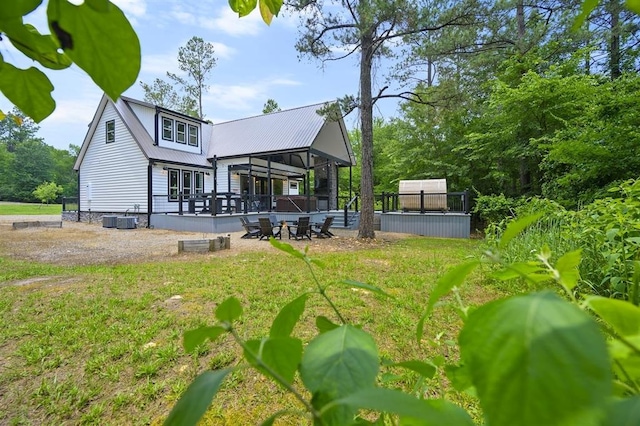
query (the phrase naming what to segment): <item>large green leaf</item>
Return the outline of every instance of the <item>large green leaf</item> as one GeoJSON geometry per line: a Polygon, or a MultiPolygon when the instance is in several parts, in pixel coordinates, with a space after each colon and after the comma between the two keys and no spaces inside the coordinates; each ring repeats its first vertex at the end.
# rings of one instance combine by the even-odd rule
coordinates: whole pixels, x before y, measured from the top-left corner
{"type": "Polygon", "coordinates": [[[183,345],[187,353],[192,353],[199,345],[203,343],[207,340],[214,340],[226,331],[223,327],[217,326],[204,326],[196,329],[186,331],[183,336],[183,345]]]}
{"type": "Polygon", "coordinates": [[[582,2],[581,13],[577,17],[572,27],[572,31],[577,31],[582,25],[587,18],[591,13],[597,6],[600,0],[585,0],[582,2]]]}
{"type": "Polygon", "coordinates": [[[215,315],[218,320],[222,321],[231,322],[239,318],[242,314],[242,308],[240,303],[238,299],[234,297],[230,297],[225,300],[216,308],[215,315]]]}
{"type": "Polygon", "coordinates": [[[626,301],[595,296],[586,297],[586,305],[591,309],[609,325],[621,336],[630,336],[640,334],[640,308],[626,301]]]}
{"type": "Polygon", "coordinates": [[[353,288],[357,288],[370,291],[383,296],[389,297],[393,297],[380,288],[376,286],[369,284],[353,280],[343,280],[337,283],[353,288]]]}
{"type": "Polygon", "coordinates": [[[580,277],[578,267],[581,260],[581,249],[579,249],[565,254],[559,258],[555,265],[555,268],[558,274],[558,282],[564,287],[567,292],[570,292],[578,283],[580,277]]]}
{"type": "Polygon", "coordinates": [[[324,316],[319,316],[317,317],[316,318],[316,326],[318,330],[320,333],[324,333],[332,330],[339,327],[340,326],[334,323],[326,317],[324,316]]]}
{"type": "Polygon", "coordinates": [[[245,16],[252,12],[257,6],[257,0],[229,0],[229,4],[231,8],[234,12],[238,13],[239,17],[245,16]]]}
{"type": "Polygon", "coordinates": [[[62,53],[58,52],[58,47],[51,35],[43,35],[38,32],[36,28],[28,24],[23,24],[21,19],[7,20],[0,22],[2,29],[15,47],[28,57],[39,62],[39,63],[48,68],[57,70],[64,69],[70,66],[72,62],[68,56],[62,53]]]}
{"type": "Polygon", "coordinates": [[[301,316],[304,311],[307,298],[308,298],[308,294],[304,294],[294,300],[281,309],[271,326],[270,333],[270,337],[278,337],[282,336],[286,337],[290,335],[301,316]]]}
{"type": "Polygon", "coordinates": [[[640,14],[640,0],[626,0],[625,4],[627,8],[637,14],[640,14]]]}
{"type": "Polygon", "coordinates": [[[138,37],[126,17],[118,7],[112,4],[106,11],[95,10],[98,2],[92,2],[93,7],[86,3],[76,6],[64,0],[50,0],[47,13],[50,28],[65,52],[80,68],[87,72],[96,84],[112,99],[116,99],[136,81],[140,69],[141,53],[138,37]]]}
{"type": "MultiPolygon", "coordinates": [[[[304,353],[300,367],[300,372],[303,383],[313,396],[312,403],[319,410],[331,402],[360,390],[374,387],[379,367],[378,351],[373,338],[365,332],[350,325],[345,325],[319,335],[309,343],[304,353]]],[[[346,405],[340,405],[324,411],[323,418],[326,424],[349,424],[356,410],[346,405]]]]}
{"type": "Polygon", "coordinates": [[[9,101],[10,101],[24,113],[33,119],[36,123],[40,122],[54,111],[55,107],[55,102],[51,95],[54,87],[44,73],[37,69],[32,67],[26,70],[19,69],[11,64],[4,62],[0,62],[0,90],[9,101]]]}
{"type": "Polygon", "coordinates": [[[635,426],[640,424],[640,396],[634,396],[619,400],[615,400],[611,402],[605,421],[603,422],[603,426],[635,426]]]}
{"type": "Polygon", "coordinates": [[[504,269],[494,272],[493,276],[501,280],[505,281],[517,278],[522,278],[534,283],[537,283],[547,281],[551,279],[551,277],[544,267],[543,268],[539,262],[528,261],[530,262],[515,262],[506,266],[504,269]]]}
{"type": "Polygon", "coordinates": [[[0,18],[4,20],[4,19],[9,18],[16,18],[21,17],[31,12],[37,8],[42,2],[42,0],[7,0],[0,2],[0,18]]]}
{"type": "Polygon", "coordinates": [[[266,374],[273,377],[272,372],[276,374],[287,383],[291,384],[300,363],[302,356],[302,340],[285,336],[260,340],[251,340],[246,342],[248,350],[244,350],[245,358],[253,365],[266,374]],[[258,363],[259,359],[267,367],[265,368],[258,363]]]}
{"type": "Polygon", "coordinates": [[[270,238],[270,244],[276,248],[289,254],[301,260],[305,260],[305,255],[294,248],[290,244],[279,241],[274,238],[270,238]]]}
{"type": "Polygon", "coordinates": [[[597,424],[604,411],[606,402],[612,391],[612,373],[605,340],[593,318],[570,303],[549,292],[545,292],[501,300],[484,305],[471,314],[459,337],[462,359],[469,370],[488,424],[493,426],[512,425],[527,426],[571,424],[597,424]]]}
{"type": "Polygon", "coordinates": [[[433,378],[436,372],[436,367],[431,363],[415,360],[410,360],[397,363],[390,364],[389,366],[394,367],[399,367],[407,369],[415,372],[426,378],[433,378]]]}
{"type": "Polygon", "coordinates": [[[472,260],[456,266],[450,269],[436,281],[435,287],[429,297],[427,307],[425,312],[418,322],[416,336],[418,342],[422,339],[424,327],[424,323],[430,314],[438,300],[449,292],[454,287],[462,285],[467,276],[478,266],[479,262],[478,260],[472,260]]]}
{"type": "Polygon", "coordinates": [[[178,426],[196,426],[210,405],[222,382],[231,369],[224,369],[222,370],[205,372],[198,376],[189,386],[180,399],[176,404],[163,424],[169,426],[175,425],[178,426]]]}
{"type": "Polygon", "coordinates": [[[335,401],[336,404],[350,405],[357,408],[396,414],[409,419],[405,419],[402,423],[415,425],[462,426],[474,424],[467,412],[453,404],[444,400],[421,400],[401,391],[381,388],[371,388],[361,390],[335,401]]]}
{"type": "Polygon", "coordinates": [[[505,230],[500,239],[499,246],[500,249],[504,249],[508,245],[510,241],[518,235],[527,227],[541,218],[543,213],[539,213],[534,215],[524,217],[513,221],[508,224],[505,230]]]}

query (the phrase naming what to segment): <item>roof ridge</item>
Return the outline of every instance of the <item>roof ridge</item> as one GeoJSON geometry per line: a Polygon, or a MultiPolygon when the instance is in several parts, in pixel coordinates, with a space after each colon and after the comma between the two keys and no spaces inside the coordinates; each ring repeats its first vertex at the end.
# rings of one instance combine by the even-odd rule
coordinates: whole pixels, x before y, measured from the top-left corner
{"type": "Polygon", "coordinates": [[[318,103],[307,105],[286,109],[287,110],[276,111],[264,114],[259,114],[252,116],[240,118],[213,124],[214,127],[219,125],[231,123],[250,119],[254,119],[260,117],[269,116],[293,111],[305,108],[309,108],[315,106],[324,106],[332,101],[326,101],[318,103]]]}

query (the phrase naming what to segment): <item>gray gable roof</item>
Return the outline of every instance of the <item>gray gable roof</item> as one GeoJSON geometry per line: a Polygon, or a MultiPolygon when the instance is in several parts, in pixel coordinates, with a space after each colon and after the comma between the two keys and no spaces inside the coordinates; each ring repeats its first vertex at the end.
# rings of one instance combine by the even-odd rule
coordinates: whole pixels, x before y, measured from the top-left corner
{"type": "Polygon", "coordinates": [[[325,118],[316,112],[324,105],[317,104],[304,107],[236,120],[215,125],[213,131],[213,142],[210,147],[209,156],[215,156],[219,158],[243,156],[285,151],[302,150],[309,148],[325,123],[325,118]]]}
{"type": "Polygon", "coordinates": [[[148,132],[129,104],[134,103],[147,108],[155,109],[154,105],[122,96],[114,103],[104,94],[85,138],[74,169],[78,170],[98,124],[101,115],[108,102],[112,102],[116,111],[147,159],[203,167],[211,167],[210,159],[217,157],[217,159],[261,155],[272,153],[309,150],[325,125],[338,125],[344,142],[344,151],[355,165],[355,161],[343,121],[329,122],[317,112],[324,104],[317,104],[213,125],[203,122],[201,130],[202,154],[191,153],[156,145],[152,136],[148,132]]]}

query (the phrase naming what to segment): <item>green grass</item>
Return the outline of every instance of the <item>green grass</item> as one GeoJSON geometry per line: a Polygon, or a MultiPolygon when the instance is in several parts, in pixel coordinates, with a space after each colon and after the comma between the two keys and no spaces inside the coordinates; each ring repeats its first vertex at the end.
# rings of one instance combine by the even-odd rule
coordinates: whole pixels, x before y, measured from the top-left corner
{"type": "MultiPolygon", "coordinates": [[[[243,338],[266,336],[270,325],[280,308],[300,294],[315,289],[305,264],[283,253],[246,252],[234,256],[214,257],[195,256],[171,262],[114,266],[60,267],[0,258],[0,264],[5,271],[0,287],[0,357],[3,363],[0,373],[0,423],[63,424],[140,424],[161,422],[194,377],[206,369],[237,365],[242,354],[227,338],[200,347],[197,355],[185,355],[181,340],[183,331],[214,322],[213,311],[229,295],[240,298],[245,313],[237,328],[243,338]],[[53,279],[21,285],[17,280],[48,276],[53,279]]],[[[375,337],[382,356],[396,360],[421,359],[444,356],[453,362],[457,356],[456,348],[446,343],[456,339],[461,324],[452,307],[440,307],[425,326],[425,335],[431,338],[417,345],[414,330],[435,280],[446,268],[463,260],[478,247],[475,241],[414,238],[351,252],[310,253],[327,266],[316,272],[321,284],[332,284],[328,292],[349,322],[360,324],[375,337]],[[341,286],[340,281],[347,278],[377,285],[396,298],[391,299],[341,286]]],[[[229,376],[203,424],[257,424],[279,409],[300,408],[290,396],[251,370],[238,370],[229,376]]],[[[307,341],[315,334],[314,318],[318,315],[334,316],[318,295],[309,299],[305,313],[293,333],[307,341]]],[[[481,288],[478,274],[461,291],[462,298],[473,306],[499,296],[495,288],[481,288]]],[[[416,377],[391,370],[394,386],[416,387],[416,377]]],[[[447,395],[447,389],[437,379],[420,386],[429,396],[447,395]]],[[[463,400],[462,404],[474,406],[473,400],[463,400]]]]}
{"type": "Polygon", "coordinates": [[[62,204],[52,204],[26,203],[0,202],[0,215],[59,215],[62,211],[62,204]]]}

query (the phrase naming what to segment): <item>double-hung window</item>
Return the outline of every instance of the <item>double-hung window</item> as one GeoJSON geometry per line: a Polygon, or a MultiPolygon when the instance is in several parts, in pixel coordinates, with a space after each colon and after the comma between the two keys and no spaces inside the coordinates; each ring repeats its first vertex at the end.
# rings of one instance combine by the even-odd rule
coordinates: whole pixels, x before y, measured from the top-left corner
{"type": "Polygon", "coordinates": [[[183,170],[182,172],[183,184],[182,189],[183,187],[183,194],[186,196],[192,194],[192,173],[191,171],[183,170]]]}
{"type": "Polygon", "coordinates": [[[179,170],[171,169],[169,171],[169,177],[168,182],[169,188],[169,200],[174,201],[178,200],[180,184],[180,177],[179,170]]]}
{"type": "Polygon", "coordinates": [[[188,125],[189,131],[189,137],[188,144],[191,146],[198,146],[198,127],[193,125],[188,125]]]}
{"type": "Polygon", "coordinates": [[[173,141],[173,120],[169,118],[164,118],[163,116],[162,121],[162,137],[164,140],[173,141]]]}
{"type": "Polygon", "coordinates": [[[178,143],[185,144],[186,142],[186,124],[183,122],[176,121],[176,142],[178,143]]]}
{"type": "Polygon", "coordinates": [[[106,127],[106,143],[111,143],[115,142],[115,120],[110,120],[105,123],[106,127]]]}

